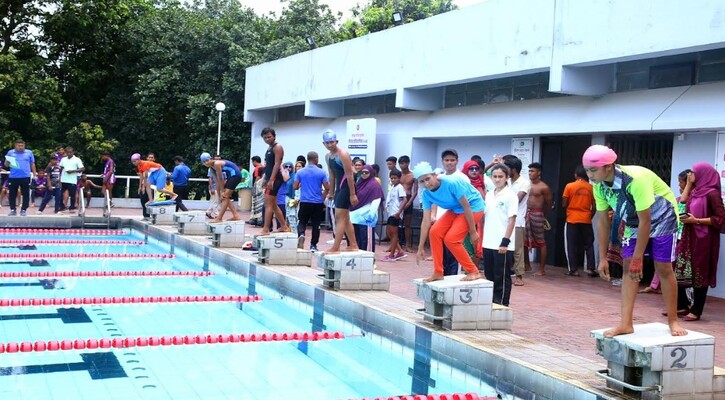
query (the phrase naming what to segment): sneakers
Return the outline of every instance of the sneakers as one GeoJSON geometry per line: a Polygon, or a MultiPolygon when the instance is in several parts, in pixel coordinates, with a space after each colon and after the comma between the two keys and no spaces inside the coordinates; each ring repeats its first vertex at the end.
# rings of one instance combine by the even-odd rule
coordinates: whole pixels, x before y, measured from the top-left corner
{"type": "Polygon", "coordinates": [[[12,209],[8,214],[8,216],[16,216],[17,214],[16,210],[14,209],[12,209]]]}
{"type": "Polygon", "coordinates": [[[396,261],[404,258],[408,256],[407,255],[405,252],[399,252],[392,258],[396,261]]]}
{"type": "Polygon", "coordinates": [[[622,279],[613,279],[612,278],[611,283],[612,286],[621,287],[622,283],[622,279]]]}
{"type": "Polygon", "coordinates": [[[314,253],[318,251],[317,246],[315,245],[311,245],[310,247],[310,251],[314,253]]]}
{"type": "Polygon", "coordinates": [[[20,215],[20,216],[24,216],[23,217],[27,215],[26,212],[26,210],[21,210],[20,215]]]}
{"type": "Polygon", "coordinates": [[[35,214],[38,215],[42,215],[43,213],[43,211],[36,211],[35,214]]]}
{"type": "Polygon", "coordinates": [[[305,236],[299,236],[297,242],[297,247],[298,249],[302,249],[304,248],[305,236]]]}
{"type": "Polygon", "coordinates": [[[396,259],[387,255],[380,260],[383,262],[392,262],[396,261],[396,259]]]}

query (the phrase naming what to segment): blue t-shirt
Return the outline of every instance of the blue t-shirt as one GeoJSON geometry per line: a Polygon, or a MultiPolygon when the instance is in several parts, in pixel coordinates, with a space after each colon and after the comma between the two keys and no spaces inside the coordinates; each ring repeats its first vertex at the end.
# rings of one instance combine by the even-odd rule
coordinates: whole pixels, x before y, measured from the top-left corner
{"type": "Polygon", "coordinates": [[[485,203],[479,192],[468,182],[461,178],[454,175],[444,175],[437,177],[440,181],[440,185],[435,191],[425,190],[422,193],[422,202],[423,210],[429,210],[433,204],[451,211],[457,214],[462,214],[464,210],[459,200],[462,197],[466,197],[470,205],[472,212],[482,212],[485,208],[485,203]]]}
{"type": "Polygon", "coordinates": [[[328,175],[321,169],[314,165],[311,164],[301,169],[296,173],[294,180],[296,182],[300,182],[300,202],[319,204],[323,204],[322,191],[322,184],[329,182],[328,175]]]}
{"type": "Polygon", "coordinates": [[[7,152],[6,156],[14,157],[18,165],[18,168],[10,168],[9,178],[29,178],[31,175],[31,164],[35,163],[34,155],[32,151],[27,149],[21,152],[18,152],[14,149],[12,149],[7,152]]]}
{"type": "Polygon", "coordinates": [[[170,176],[170,180],[171,179],[174,186],[188,186],[189,178],[191,174],[191,170],[188,166],[183,163],[175,166],[170,176]]]}
{"type": "Polygon", "coordinates": [[[276,200],[278,205],[282,205],[286,204],[286,201],[287,187],[286,183],[283,183],[280,187],[277,196],[276,200]]]}

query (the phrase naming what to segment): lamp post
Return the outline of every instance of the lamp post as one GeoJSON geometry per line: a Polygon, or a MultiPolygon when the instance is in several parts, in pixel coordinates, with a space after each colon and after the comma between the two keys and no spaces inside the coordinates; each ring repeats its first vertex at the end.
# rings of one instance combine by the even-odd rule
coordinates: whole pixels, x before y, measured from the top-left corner
{"type": "Polygon", "coordinates": [[[216,155],[220,155],[220,151],[221,129],[221,124],[222,114],[225,109],[226,108],[224,103],[220,102],[218,102],[215,106],[216,109],[219,113],[218,125],[217,146],[216,151],[216,155]]]}

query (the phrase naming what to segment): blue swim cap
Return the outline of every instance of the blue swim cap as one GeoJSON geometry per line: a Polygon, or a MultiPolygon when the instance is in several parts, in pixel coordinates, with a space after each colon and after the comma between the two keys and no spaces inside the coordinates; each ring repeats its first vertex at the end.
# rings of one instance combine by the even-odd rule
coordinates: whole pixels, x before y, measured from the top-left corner
{"type": "Polygon", "coordinates": [[[423,161],[424,162],[420,162],[413,168],[413,172],[415,179],[419,179],[421,176],[434,173],[434,171],[431,165],[427,162],[423,161]]]}
{"type": "Polygon", "coordinates": [[[205,152],[200,155],[200,160],[203,164],[204,163],[208,160],[212,158],[210,154],[206,152],[205,152]]]}
{"type": "Polygon", "coordinates": [[[338,140],[334,131],[327,129],[323,134],[323,142],[337,141],[338,140]]]}

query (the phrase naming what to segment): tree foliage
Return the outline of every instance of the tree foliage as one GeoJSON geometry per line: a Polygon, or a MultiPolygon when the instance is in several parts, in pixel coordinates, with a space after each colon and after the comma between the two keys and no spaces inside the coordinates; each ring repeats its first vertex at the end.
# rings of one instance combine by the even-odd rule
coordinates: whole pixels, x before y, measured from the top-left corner
{"type": "Polygon", "coordinates": [[[340,31],[346,38],[350,38],[387,29],[394,26],[392,16],[394,12],[400,12],[404,23],[412,22],[450,11],[458,8],[454,5],[452,0],[371,0],[367,5],[358,5],[352,10],[354,18],[344,23],[340,31]]]}

